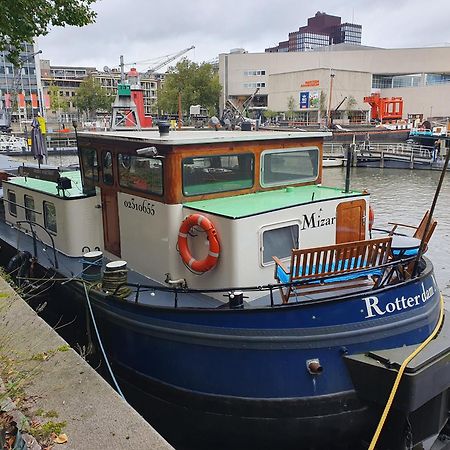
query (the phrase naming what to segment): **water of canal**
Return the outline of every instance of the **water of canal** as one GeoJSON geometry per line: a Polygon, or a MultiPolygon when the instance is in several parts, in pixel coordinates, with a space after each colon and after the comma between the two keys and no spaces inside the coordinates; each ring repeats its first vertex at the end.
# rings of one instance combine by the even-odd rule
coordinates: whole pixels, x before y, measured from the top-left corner
{"type": "MultiPolygon", "coordinates": [[[[375,227],[391,229],[387,222],[396,222],[413,225],[418,225],[426,210],[430,208],[440,175],[440,171],[396,169],[360,168],[351,169],[351,190],[358,190],[367,189],[371,195],[371,202],[375,211],[375,227]]],[[[446,295],[450,296],[450,173],[448,173],[444,181],[434,216],[439,223],[430,241],[427,256],[433,261],[437,280],[440,287],[446,295]]],[[[324,172],[323,185],[345,187],[345,168],[326,168],[324,172]]],[[[405,228],[399,231],[407,233],[411,231],[405,228]]],[[[450,298],[446,302],[450,307],[450,298]]]]}

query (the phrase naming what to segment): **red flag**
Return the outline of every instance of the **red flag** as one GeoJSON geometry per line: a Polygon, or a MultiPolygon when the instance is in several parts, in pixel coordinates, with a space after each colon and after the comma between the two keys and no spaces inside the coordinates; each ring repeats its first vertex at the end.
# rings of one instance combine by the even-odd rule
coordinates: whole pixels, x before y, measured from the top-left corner
{"type": "Polygon", "coordinates": [[[18,106],[22,108],[25,108],[25,94],[23,93],[19,93],[17,96],[18,102],[18,106]]]}
{"type": "Polygon", "coordinates": [[[44,99],[45,107],[46,109],[50,109],[51,105],[50,95],[48,94],[44,94],[44,99]]]}
{"type": "Polygon", "coordinates": [[[38,101],[37,94],[35,93],[31,93],[31,102],[32,108],[38,108],[38,101]]]}
{"type": "Polygon", "coordinates": [[[11,95],[12,94],[6,93],[4,98],[5,104],[5,108],[11,108],[11,95]]]}

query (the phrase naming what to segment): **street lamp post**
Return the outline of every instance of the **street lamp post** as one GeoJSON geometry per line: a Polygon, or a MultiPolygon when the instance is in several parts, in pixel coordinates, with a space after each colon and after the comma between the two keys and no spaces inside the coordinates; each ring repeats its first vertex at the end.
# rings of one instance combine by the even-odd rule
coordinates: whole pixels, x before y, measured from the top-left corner
{"type": "MultiPolygon", "coordinates": [[[[33,58],[37,55],[42,53],[42,49],[37,51],[33,53],[21,58],[18,65],[14,65],[14,68],[16,71],[13,81],[12,91],[12,95],[16,97],[17,105],[17,109],[19,120],[19,128],[22,133],[22,117],[19,103],[17,98],[18,92],[18,86],[20,81],[21,92],[25,99],[25,94],[23,82],[22,71],[25,62],[26,62],[33,58]]],[[[27,119],[26,102],[24,108],[25,121],[27,119]]],[[[25,132],[27,135],[26,124],[25,126],[25,132]]]]}

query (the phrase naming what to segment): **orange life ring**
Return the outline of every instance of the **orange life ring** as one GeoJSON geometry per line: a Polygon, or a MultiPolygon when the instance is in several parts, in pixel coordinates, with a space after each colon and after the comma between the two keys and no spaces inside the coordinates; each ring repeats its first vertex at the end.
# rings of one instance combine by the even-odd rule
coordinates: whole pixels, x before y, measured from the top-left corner
{"type": "Polygon", "coordinates": [[[183,220],[179,230],[178,239],[178,248],[183,262],[190,267],[193,271],[201,273],[207,272],[216,266],[220,252],[220,246],[217,233],[211,221],[201,214],[192,214],[183,220]],[[207,234],[209,245],[208,255],[203,260],[196,260],[192,255],[189,248],[187,239],[190,229],[195,226],[200,226],[207,234]]]}
{"type": "Polygon", "coordinates": [[[372,231],[373,226],[374,222],[374,211],[371,205],[369,207],[369,231],[372,231]]]}

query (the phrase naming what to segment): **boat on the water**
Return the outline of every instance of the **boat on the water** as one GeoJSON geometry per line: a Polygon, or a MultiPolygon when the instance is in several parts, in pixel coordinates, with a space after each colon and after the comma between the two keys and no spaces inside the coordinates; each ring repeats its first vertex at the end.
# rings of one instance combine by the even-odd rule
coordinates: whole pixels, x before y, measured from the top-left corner
{"type": "Polygon", "coordinates": [[[0,152],[9,153],[13,153],[24,152],[28,149],[26,140],[25,138],[8,133],[0,133],[0,152]]]}
{"type": "Polygon", "coordinates": [[[10,272],[19,271],[22,282],[36,265],[51,279],[66,279],[62,287],[72,294],[59,302],[92,306],[100,337],[117,380],[127,399],[176,447],[249,449],[276,448],[366,448],[371,439],[379,449],[402,448],[436,438],[447,422],[448,389],[450,385],[450,325],[443,319],[445,312],[431,261],[422,255],[436,222],[427,213],[414,238],[397,235],[397,230],[371,238],[370,227],[372,220],[369,193],[321,185],[323,132],[170,132],[162,126],[160,132],[128,131],[79,133],[78,141],[82,172],[66,172],[55,178],[16,177],[3,182],[6,221],[0,224],[3,253],[10,249],[10,272]],[[402,369],[405,359],[427,340],[432,341],[402,369]],[[398,375],[402,376],[390,408],[388,399],[398,375]],[[387,413],[379,434],[375,430],[387,403],[387,413]]]}
{"type": "Polygon", "coordinates": [[[323,158],[322,165],[323,168],[336,167],[342,167],[344,164],[344,159],[342,158],[323,158]]]}

